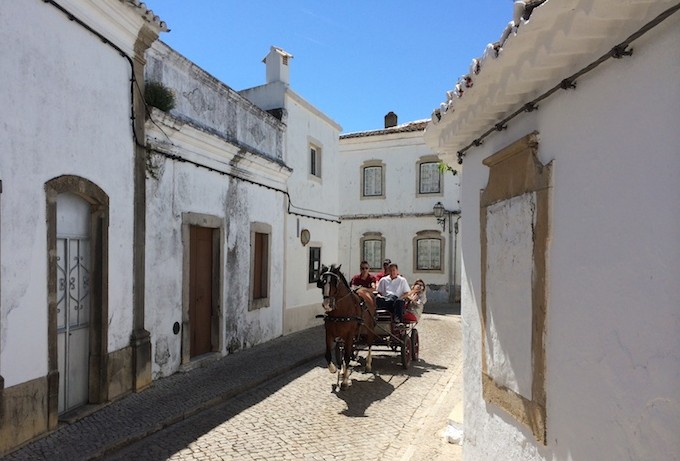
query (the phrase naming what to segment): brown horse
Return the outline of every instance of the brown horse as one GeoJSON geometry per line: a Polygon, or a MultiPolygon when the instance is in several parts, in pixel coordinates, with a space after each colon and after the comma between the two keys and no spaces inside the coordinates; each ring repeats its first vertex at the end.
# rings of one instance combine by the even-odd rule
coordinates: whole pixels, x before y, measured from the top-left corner
{"type": "Polygon", "coordinates": [[[342,375],[341,389],[348,387],[349,363],[354,353],[355,342],[360,336],[365,339],[368,349],[365,368],[367,372],[371,372],[371,347],[375,336],[374,331],[376,310],[375,301],[370,290],[365,288],[360,288],[355,291],[350,288],[339,266],[333,265],[329,268],[323,265],[317,286],[322,289],[325,327],[326,335],[326,351],[325,355],[330,373],[338,372],[338,381],[342,375]],[[340,370],[336,368],[331,359],[331,349],[335,343],[336,360],[340,370]]]}

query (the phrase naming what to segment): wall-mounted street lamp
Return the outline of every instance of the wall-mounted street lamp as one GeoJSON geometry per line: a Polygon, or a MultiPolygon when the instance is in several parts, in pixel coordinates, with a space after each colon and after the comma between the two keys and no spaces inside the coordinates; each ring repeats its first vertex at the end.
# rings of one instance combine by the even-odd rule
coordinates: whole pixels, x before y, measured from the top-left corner
{"type": "Polygon", "coordinates": [[[446,223],[449,222],[449,239],[451,243],[448,251],[449,255],[449,279],[448,283],[449,301],[452,304],[455,300],[456,260],[456,249],[458,229],[458,220],[460,219],[461,211],[457,210],[452,211],[446,210],[444,206],[441,202],[437,202],[433,207],[433,212],[435,217],[442,228],[442,232],[446,232],[446,223]],[[454,223],[453,221],[453,215],[458,215],[454,223]]]}
{"type": "Polygon", "coordinates": [[[443,233],[446,229],[446,221],[448,216],[451,212],[447,211],[444,206],[441,202],[437,202],[433,208],[434,215],[436,218],[439,225],[440,223],[443,233]],[[446,212],[447,216],[444,216],[446,212]]]}

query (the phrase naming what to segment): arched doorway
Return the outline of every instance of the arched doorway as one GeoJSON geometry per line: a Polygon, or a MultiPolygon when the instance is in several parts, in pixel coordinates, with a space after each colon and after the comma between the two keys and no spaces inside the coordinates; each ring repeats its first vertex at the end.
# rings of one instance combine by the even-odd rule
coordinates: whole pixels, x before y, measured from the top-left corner
{"type": "Polygon", "coordinates": [[[72,176],[61,176],[46,183],[47,211],[48,275],[48,371],[49,402],[48,407],[50,428],[56,427],[58,415],[90,403],[99,403],[106,400],[106,348],[108,308],[107,303],[107,253],[109,203],[107,195],[95,184],[83,178],[72,176]]]}

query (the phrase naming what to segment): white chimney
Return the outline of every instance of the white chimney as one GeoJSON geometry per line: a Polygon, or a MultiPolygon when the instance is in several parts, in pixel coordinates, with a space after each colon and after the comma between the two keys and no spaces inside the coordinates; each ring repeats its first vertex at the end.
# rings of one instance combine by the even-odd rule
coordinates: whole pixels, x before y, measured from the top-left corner
{"type": "Polygon", "coordinates": [[[289,61],[293,56],[282,49],[271,45],[270,51],[263,61],[266,65],[266,79],[267,83],[275,82],[279,81],[289,85],[289,61]]]}

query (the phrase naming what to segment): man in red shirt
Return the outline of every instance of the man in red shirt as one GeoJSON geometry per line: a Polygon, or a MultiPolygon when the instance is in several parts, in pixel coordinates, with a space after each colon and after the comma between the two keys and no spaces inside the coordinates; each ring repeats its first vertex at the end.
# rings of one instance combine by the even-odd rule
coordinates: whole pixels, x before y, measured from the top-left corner
{"type": "Polygon", "coordinates": [[[362,261],[360,264],[360,273],[353,276],[350,284],[353,288],[358,286],[365,287],[371,289],[375,289],[376,281],[375,277],[370,274],[369,271],[370,267],[367,261],[362,261]]]}
{"type": "Polygon", "coordinates": [[[391,259],[385,259],[383,262],[383,271],[375,275],[375,279],[376,287],[380,280],[380,279],[387,275],[388,275],[388,267],[391,263],[391,259]]]}

